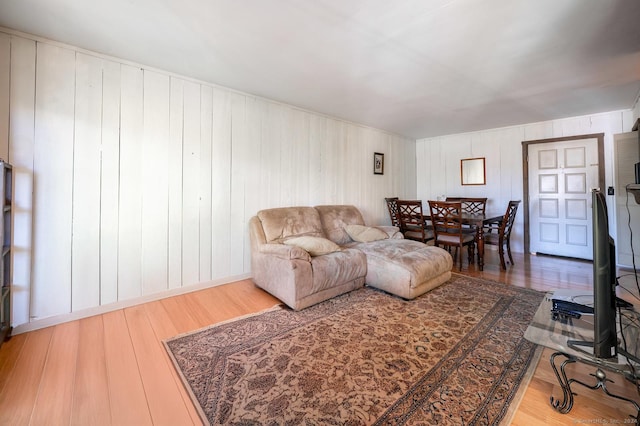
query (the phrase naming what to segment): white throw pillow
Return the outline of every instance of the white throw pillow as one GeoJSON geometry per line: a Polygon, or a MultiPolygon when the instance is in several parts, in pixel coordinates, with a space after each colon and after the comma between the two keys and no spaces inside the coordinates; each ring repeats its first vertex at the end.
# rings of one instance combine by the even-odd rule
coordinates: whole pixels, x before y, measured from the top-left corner
{"type": "Polygon", "coordinates": [[[389,238],[388,234],[382,230],[374,227],[370,227],[361,225],[346,225],[345,230],[352,240],[359,242],[370,242],[389,238]]]}
{"type": "Polygon", "coordinates": [[[305,236],[290,238],[284,241],[284,244],[299,247],[305,250],[312,256],[318,256],[342,250],[339,246],[332,241],[321,237],[305,236]]]}

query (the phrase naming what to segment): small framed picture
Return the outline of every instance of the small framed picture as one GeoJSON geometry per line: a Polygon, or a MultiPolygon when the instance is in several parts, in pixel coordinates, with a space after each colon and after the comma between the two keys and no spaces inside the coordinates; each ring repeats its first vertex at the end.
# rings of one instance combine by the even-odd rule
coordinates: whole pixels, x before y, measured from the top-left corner
{"type": "Polygon", "coordinates": [[[384,173],[384,155],[385,154],[381,153],[374,152],[373,163],[373,170],[374,174],[376,174],[383,175],[384,173]]]}

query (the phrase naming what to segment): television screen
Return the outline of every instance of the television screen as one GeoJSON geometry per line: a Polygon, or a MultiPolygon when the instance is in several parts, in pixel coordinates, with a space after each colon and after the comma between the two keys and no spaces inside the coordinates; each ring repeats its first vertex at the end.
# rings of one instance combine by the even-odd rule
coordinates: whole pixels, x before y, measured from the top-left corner
{"type": "Polygon", "coordinates": [[[593,251],[594,314],[594,340],[593,344],[594,354],[597,358],[609,358],[617,356],[616,309],[616,299],[615,295],[616,275],[615,248],[614,241],[609,234],[607,206],[604,194],[598,190],[594,190],[592,194],[593,251]]]}

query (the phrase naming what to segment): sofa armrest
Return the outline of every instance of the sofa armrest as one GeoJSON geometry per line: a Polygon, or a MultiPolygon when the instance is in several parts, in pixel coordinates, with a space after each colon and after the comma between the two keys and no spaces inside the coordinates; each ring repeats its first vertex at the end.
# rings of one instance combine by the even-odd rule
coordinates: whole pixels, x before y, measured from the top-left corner
{"type": "Polygon", "coordinates": [[[311,257],[308,252],[303,249],[299,247],[280,244],[267,243],[259,245],[258,249],[259,253],[267,255],[272,255],[284,259],[288,260],[299,259],[309,261],[311,261],[311,257]]]}
{"type": "Polygon", "coordinates": [[[375,228],[379,229],[387,233],[390,239],[404,239],[403,235],[400,231],[398,227],[394,226],[382,225],[384,226],[376,226],[375,228]]]}

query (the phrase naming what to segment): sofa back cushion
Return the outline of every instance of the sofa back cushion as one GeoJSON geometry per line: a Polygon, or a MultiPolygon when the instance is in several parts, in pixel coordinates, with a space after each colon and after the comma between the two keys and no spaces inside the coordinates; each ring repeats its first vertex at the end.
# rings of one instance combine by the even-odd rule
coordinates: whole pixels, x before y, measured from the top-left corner
{"type": "Polygon", "coordinates": [[[359,210],[355,206],[349,205],[326,205],[324,206],[315,206],[316,210],[319,212],[323,230],[326,237],[339,245],[343,245],[352,242],[352,240],[344,228],[349,225],[364,225],[364,220],[359,210]]]}
{"type": "Polygon", "coordinates": [[[288,238],[299,236],[308,236],[325,237],[323,232],[319,214],[317,210],[312,207],[287,207],[262,210],[257,213],[257,216],[260,220],[263,228],[267,243],[281,243],[288,238]]]}

